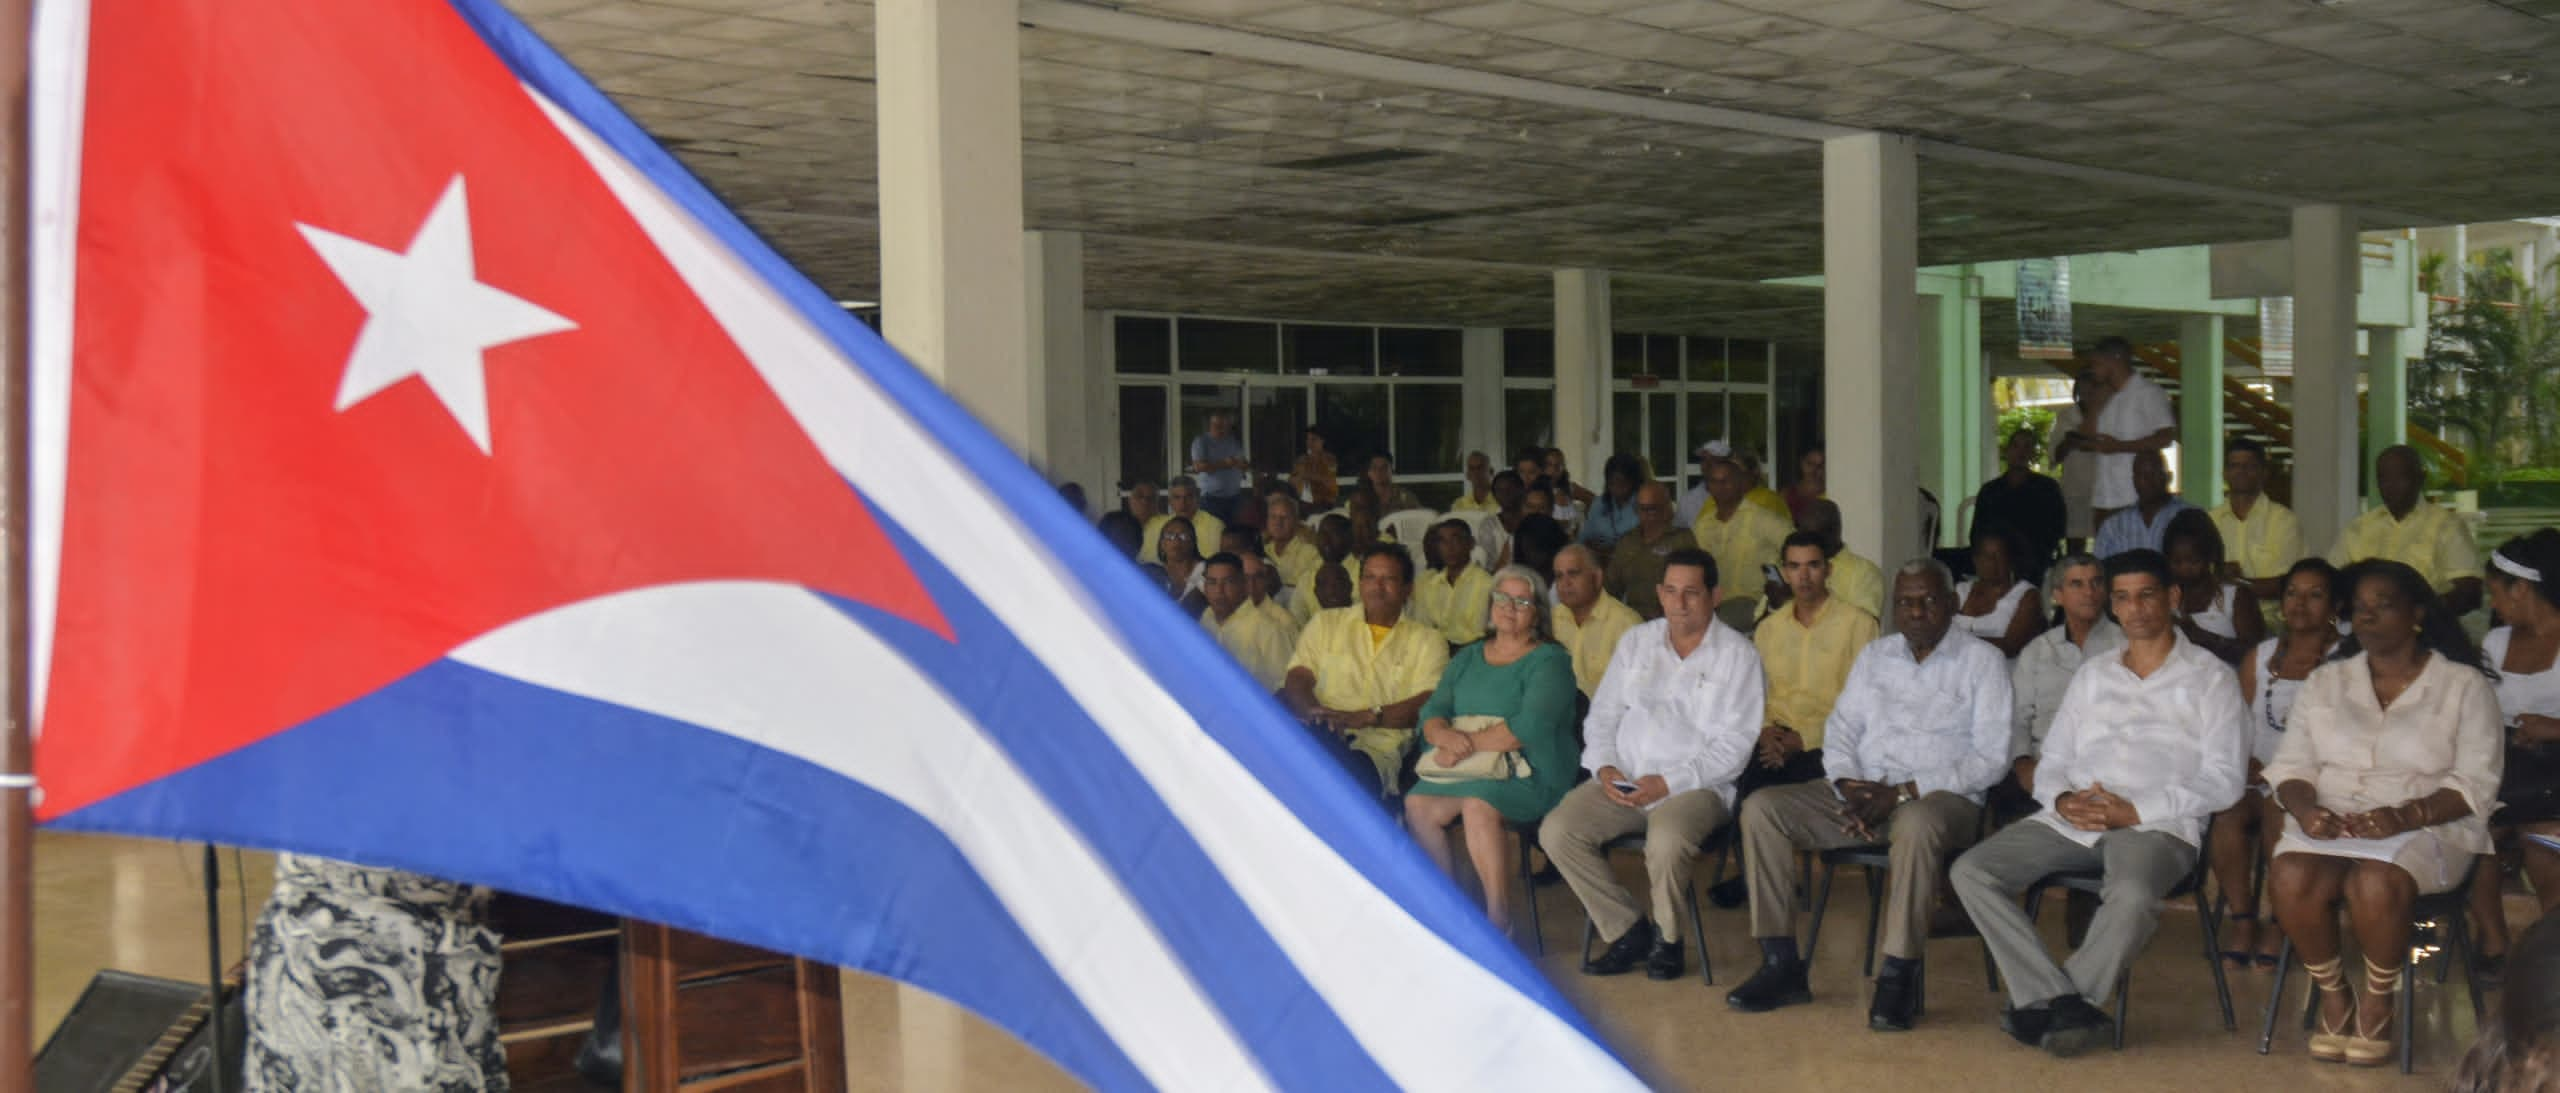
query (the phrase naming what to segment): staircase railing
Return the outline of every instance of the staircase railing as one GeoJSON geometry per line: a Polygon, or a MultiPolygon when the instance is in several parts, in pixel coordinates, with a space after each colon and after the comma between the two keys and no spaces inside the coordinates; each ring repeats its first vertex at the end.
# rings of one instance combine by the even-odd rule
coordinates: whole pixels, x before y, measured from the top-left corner
{"type": "MultiPolygon", "coordinates": [[[[2292,447],[2292,409],[2226,374],[2223,378],[2226,413],[2249,428],[2292,447]]],[[[2405,425],[2406,442],[2434,453],[2456,485],[2468,485],[2469,454],[2419,425],[2405,425]]],[[[2137,357],[2172,379],[2180,378],[2181,353],[2175,343],[2138,347],[2137,357]]],[[[2224,342],[2227,356],[2254,367],[2261,363],[2257,345],[2231,337],[2224,342]]],[[[2359,418],[2369,407],[2369,397],[2359,393],[2359,418]]]]}

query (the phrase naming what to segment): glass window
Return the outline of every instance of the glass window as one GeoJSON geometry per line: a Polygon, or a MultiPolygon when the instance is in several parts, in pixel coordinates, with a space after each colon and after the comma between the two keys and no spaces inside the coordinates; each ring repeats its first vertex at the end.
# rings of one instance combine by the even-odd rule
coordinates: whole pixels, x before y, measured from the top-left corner
{"type": "Polygon", "coordinates": [[[1179,364],[1184,372],[1229,372],[1278,373],[1278,334],[1276,324],[1185,318],[1178,324],[1179,364]]]}
{"type": "Polygon", "coordinates": [[[1388,451],[1388,386],[1377,383],[1321,383],[1316,386],[1316,421],[1336,459],[1339,472],[1346,478],[1357,478],[1365,469],[1371,454],[1388,451]]]}
{"type": "Polygon", "coordinates": [[[1640,453],[1643,449],[1642,442],[1643,416],[1642,393],[1628,391],[1619,391],[1612,394],[1611,435],[1610,453],[1640,453]]]}
{"type": "Polygon", "coordinates": [[[1646,373],[1648,363],[1645,359],[1645,338],[1639,334],[1619,333],[1612,336],[1612,375],[1616,378],[1625,378],[1646,373]]]}
{"type": "Polygon", "coordinates": [[[1461,446],[1463,422],[1462,386],[1454,384],[1403,385],[1394,391],[1395,423],[1394,442],[1399,476],[1463,473],[1461,446]]]}
{"type": "Polygon", "coordinates": [[[1686,340],[1687,360],[1687,378],[1692,381],[1723,382],[1728,378],[1725,357],[1725,339],[1710,337],[1690,337],[1686,340]]]}
{"type": "Polygon", "coordinates": [[[1680,378],[1679,338],[1675,336],[1651,335],[1646,337],[1646,350],[1647,372],[1667,380],[1676,380],[1680,378]]]}
{"type": "Polygon", "coordinates": [[[1115,367],[1118,372],[1138,374],[1168,374],[1171,370],[1171,321],[1164,318],[1132,316],[1118,316],[1115,320],[1115,367]]]}
{"type": "Polygon", "coordinates": [[[1258,476],[1286,474],[1303,448],[1303,434],[1308,421],[1308,396],[1305,388],[1296,386],[1250,386],[1244,392],[1246,408],[1244,428],[1248,454],[1258,476]]]}
{"type": "Polygon", "coordinates": [[[1767,394],[1755,392],[1735,392],[1730,395],[1730,440],[1738,450],[1746,450],[1762,458],[1765,473],[1770,452],[1769,431],[1770,398],[1767,394]]]}
{"type": "Polygon", "coordinates": [[[1120,464],[1123,483],[1145,480],[1161,483],[1168,477],[1167,408],[1167,389],[1161,386],[1130,384],[1119,387],[1120,441],[1120,464]]]}
{"type": "Polygon", "coordinates": [[[1766,342],[1744,339],[1735,339],[1729,342],[1727,351],[1731,381],[1737,383],[1763,384],[1769,382],[1769,346],[1766,342]]]}
{"type": "MultiPolygon", "coordinates": [[[[1692,392],[1685,395],[1689,453],[1708,441],[1726,438],[1728,431],[1726,418],[1727,396],[1716,392],[1692,392]]],[[[1694,460],[1684,454],[1682,473],[1684,485],[1695,478],[1697,471],[1694,460]]]]}
{"type": "Polygon", "coordinates": [[[1461,330],[1450,328],[1380,328],[1377,344],[1379,374],[1393,376],[1426,376],[1457,377],[1463,375],[1463,336],[1461,330]]]}
{"type": "Polygon", "coordinates": [[[1287,373],[1344,376],[1366,376],[1374,374],[1374,328],[1353,326],[1317,326],[1292,324],[1282,328],[1282,371],[1287,373]]]}
{"type": "Polygon", "coordinates": [[[1554,332],[1550,329],[1506,329],[1503,333],[1504,375],[1508,377],[1551,379],[1555,371],[1555,353],[1554,332]]]}
{"type": "Polygon", "coordinates": [[[1504,452],[1496,459],[1497,469],[1510,466],[1509,457],[1530,446],[1554,447],[1554,396],[1552,390],[1531,388],[1508,388],[1503,392],[1504,434],[1504,452]]]}
{"type": "Polygon", "coordinates": [[[1678,425],[1679,398],[1671,392],[1664,391],[1646,394],[1648,443],[1644,451],[1651,477],[1657,480],[1677,481],[1681,461],[1678,425]]]}

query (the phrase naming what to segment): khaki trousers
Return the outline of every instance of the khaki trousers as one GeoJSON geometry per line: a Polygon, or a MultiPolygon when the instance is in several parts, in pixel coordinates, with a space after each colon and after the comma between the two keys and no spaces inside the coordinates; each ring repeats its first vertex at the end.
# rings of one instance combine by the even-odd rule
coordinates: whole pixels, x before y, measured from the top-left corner
{"type": "MultiPolygon", "coordinates": [[[[1794,937],[1796,853],[1866,844],[1848,832],[1840,801],[1828,780],[1765,788],[1745,800],[1739,820],[1749,886],[1753,937],[1794,937]]],[[[1882,911],[1880,951],[1889,957],[1920,958],[1946,860],[1974,840],[1979,824],[1980,807],[1962,796],[1939,790],[1895,809],[1877,835],[1890,849],[1886,896],[1882,911]]]]}
{"type": "Polygon", "coordinates": [[[1643,917],[1639,903],[1617,881],[1601,847],[1613,839],[1641,832],[1646,836],[1644,856],[1655,924],[1663,941],[1679,942],[1694,862],[1706,837],[1729,820],[1729,813],[1721,798],[1711,790],[1694,790],[1673,795],[1648,810],[1632,809],[1609,800],[1597,782],[1586,782],[1569,792],[1548,815],[1540,828],[1540,844],[1586,909],[1601,940],[1614,942],[1643,917]]]}

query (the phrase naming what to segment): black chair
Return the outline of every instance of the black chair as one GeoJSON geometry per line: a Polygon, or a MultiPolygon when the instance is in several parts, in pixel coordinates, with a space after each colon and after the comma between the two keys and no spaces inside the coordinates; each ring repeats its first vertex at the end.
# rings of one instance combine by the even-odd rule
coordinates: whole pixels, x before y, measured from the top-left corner
{"type": "MultiPolygon", "coordinates": [[[[2433,923],[2445,946],[2458,952],[2463,968],[2475,1025],[2484,1020],[2485,1006],[2469,935],[2468,896],[2472,874],[2467,868],[2461,883],[2447,892],[2416,897],[2412,905],[2412,922],[2419,924],[2433,923]]],[[[2400,1073],[2413,1072],[2414,1054],[2413,1030],[2416,974],[2408,965],[2416,963],[2416,935],[2413,931],[2412,951],[2404,962],[2395,1021],[2400,1073]]],[[[2295,957],[2289,935],[2281,946],[2258,1051],[2262,1056],[2270,1052],[2287,976],[2295,957]]],[[[2305,1029],[2311,1028],[2319,1002],[2316,985],[2306,999],[2303,1020],[2305,1029]]]]}
{"type": "MultiPolygon", "coordinates": [[[[1821,878],[1815,891],[1805,948],[1805,958],[1809,963],[1817,952],[1821,927],[1837,869],[1843,866],[1863,867],[1867,881],[1869,904],[1862,975],[1872,978],[1874,973],[1886,876],[1890,860],[1890,844],[1876,843],[1821,850],[1816,854],[1822,866],[1821,878]]],[[[1989,991],[1998,992],[1997,969],[1985,941],[1981,946],[1989,991]]],[[[1925,962],[1921,976],[1914,983],[1914,1013],[1925,1012],[1925,962]]]]}
{"type": "Polygon", "coordinates": [[[1542,821],[1506,821],[1506,825],[1517,839],[1518,882],[1527,906],[1534,953],[1539,957],[1545,956],[1542,925],[1530,852],[1537,847],[1538,834],[1542,821]]]}
{"type": "MultiPolygon", "coordinates": [[[[2226,1032],[2236,1031],[2236,1014],[2226,974],[2219,956],[2219,914],[2207,904],[2202,892],[2210,872],[2210,855],[2207,849],[2200,849],[2191,872],[2162,897],[2163,903],[2183,897],[2191,898],[2197,914],[2205,959],[2210,966],[2226,1032]]],[[[2096,870],[2060,872],[2048,875],[2031,884],[2026,893],[2025,910],[2031,922],[2037,920],[2046,890],[2057,888],[2099,896],[2103,895],[2103,872],[2096,870]]],[[[2129,965],[2120,979],[2115,1000],[2114,1048],[2122,1051],[2129,1019],[2129,986],[2133,971],[2129,965]]],[[[2201,847],[2210,848],[2210,824],[2201,847]]]]}
{"type": "MultiPolygon", "coordinates": [[[[1697,952],[1703,984],[1713,986],[1714,978],[1697,895],[1697,879],[1693,870],[1683,900],[1689,927],[1688,939],[1697,952]]],[[[1701,856],[1711,850],[1716,852],[1715,864],[1708,879],[1711,886],[1720,879],[1731,858],[1736,836],[1734,824],[1729,822],[1713,831],[1701,845],[1701,856]]],[[[1617,850],[1631,850],[1641,853],[1647,844],[1645,834],[1637,833],[1614,838],[1600,847],[1604,856],[1617,850]]],[[[1581,949],[1582,963],[1589,964],[1596,931],[1587,914],[1581,949]]]]}

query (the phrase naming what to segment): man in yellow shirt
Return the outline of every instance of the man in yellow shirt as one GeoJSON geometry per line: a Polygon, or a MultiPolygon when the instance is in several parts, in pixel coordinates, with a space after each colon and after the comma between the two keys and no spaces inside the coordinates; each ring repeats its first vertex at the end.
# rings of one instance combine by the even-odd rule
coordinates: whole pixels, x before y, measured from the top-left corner
{"type": "Polygon", "coordinates": [[[2264,447],[2248,437],[2231,437],[2227,442],[2224,473],[2227,499],[2208,513],[2226,547],[2225,578],[2247,583],[2272,621],[2281,603],[2283,578],[2291,565],[2305,555],[2297,517],[2289,508],[2263,495],[2270,468],[2264,447]]]}
{"type": "Polygon", "coordinates": [[[1432,527],[1427,543],[1431,556],[1441,563],[1421,577],[1414,595],[1416,610],[1423,620],[1437,629],[1451,646],[1462,646],[1483,638],[1492,586],[1491,574],[1475,564],[1474,538],[1466,520],[1451,518],[1432,527]]]}
{"type": "Polygon", "coordinates": [[[1259,554],[1239,555],[1248,594],[1247,606],[1265,614],[1286,634],[1288,647],[1293,648],[1300,626],[1295,616],[1278,599],[1282,589],[1276,567],[1267,557],[1259,554]]]}
{"type": "Polygon", "coordinates": [[[1673,526],[1674,505],[1667,487],[1656,481],[1639,486],[1634,497],[1637,528],[1621,538],[1611,553],[1604,575],[1604,586],[1642,618],[1651,619],[1661,615],[1657,592],[1667,558],[1673,551],[1698,548],[1690,530],[1673,526]]]}
{"type": "Polygon", "coordinates": [[[1203,593],[1208,605],[1199,618],[1199,622],[1266,692],[1280,689],[1293,651],[1291,635],[1251,602],[1242,560],[1234,554],[1218,553],[1204,563],[1203,593]]]}
{"type": "Polygon", "coordinates": [[[1842,537],[1842,517],[1837,503],[1826,498],[1817,498],[1807,503],[1801,529],[1820,536],[1830,554],[1827,586],[1831,597],[1858,608],[1875,618],[1882,619],[1884,581],[1879,567],[1872,561],[1845,548],[1842,537]]]}
{"type": "MultiPolygon", "coordinates": [[[[1788,595],[1787,601],[1760,622],[1752,635],[1768,684],[1760,738],[1752,761],[1736,783],[1737,803],[1759,788],[1821,779],[1823,728],[1859,653],[1879,635],[1876,616],[1833,595],[1828,585],[1833,566],[1824,537],[1815,531],[1798,531],[1782,543],[1780,569],[1788,595]]],[[[1710,889],[1710,899],[1720,907],[1740,907],[1748,893],[1745,877],[1739,875],[1710,889]]]]}
{"type": "Polygon", "coordinates": [[[1466,456],[1464,466],[1466,489],[1449,510],[1455,513],[1491,513],[1498,509],[1499,505],[1491,489],[1493,472],[1488,455],[1481,451],[1471,451],[1466,456]]]}
{"type": "Polygon", "coordinates": [[[1265,532],[1264,553],[1275,563],[1282,586],[1289,589],[1301,589],[1322,560],[1310,531],[1301,523],[1299,502],[1284,491],[1273,491],[1265,497],[1265,532]]]}
{"type": "Polygon", "coordinates": [[[1320,734],[1356,781],[1379,795],[1394,788],[1422,706],[1436,688],[1448,661],[1447,644],[1438,632],[1406,611],[1412,588],[1412,561],[1400,547],[1385,545],[1372,547],[1361,556],[1358,606],[1321,612],[1301,634],[1284,679],[1283,704],[1320,734]]]}
{"type": "Polygon", "coordinates": [[[1210,546],[1220,544],[1225,528],[1224,521],[1200,509],[1201,495],[1196,481],[1188,475],[1172,479],[1166,494],[1170,511],[1149,520],[1141,537],[1141,551],[1139,559],[1142,563],[1163,564],[1158,552],[1158,537],[1165,523],[1176,517],[1189,518],[1195,531],[1195,542],[1210,546]]]}
{"type": "Polygon", "coordinates": [[[1602,573],[1592,549],[1575,543],[1558,552],[1553,561],[1553,587],[1561,610],[1552,612],[1551,625],[1555,639],[1571,653],[1577,685],[1586,700],[1595,695],[1619,640],[1631,629],[1645,621],[1634,609],[1604,591],[1602,573]]]}
{"type": "Polygon", "coordinates": [[[2452,512],[2422,499],[2424,471],[2416,450],[2401,444],[2386,449],[2376,458],[2375,479],[2384,507],[2365,512],[2349,523],[2326,555],[2333,565],[2343,566],[2367,558],[2385,558],[2412,566],[2443,596],[2448,607],[2459,615],[2477,609],[2482,601],[2481,565],[2468,529],[2452,512]]]}
{"type": "Polygon", "coordinates": [[[1734,457],[1744,471],[1749,487],[1745,495],[1747,501],[1768,509],[1775,515],[1792,522],[1792,513],[1785,499],[1769,485],[1757,455],[1746,449],[1735,450],[1734,457]]]}
{"type": "MultiPolygon", "coordinates": [[[[1313,542],[1318,554],[1317,572],[1330,568],[1341,571],[1355,590],[1358,582],[1358,560],[1352,557],[1352,534],[1350,521],[1343,513],[1326,513],[1316,521],[1313,542]]],[[[1289,607],[1303,629],[1324,606],[1315,592],[1315,573],[1310,573],[1302,582],[1289,607]]]]}
{"type": "Polygon", "coordinates": [[[1750,484],[1741,466],[1728,457],[1707,464],[1706,475],[1709,502],[1700,512],[1691,530],[1696,543],[1716,560],[1719,579],[1718,616],[1745,633],[1763,598],[1764,568],[1775,566],[1780,544],[1792,530],[1785,519],[1767,508],[1744,500],[1750,484]]]}

